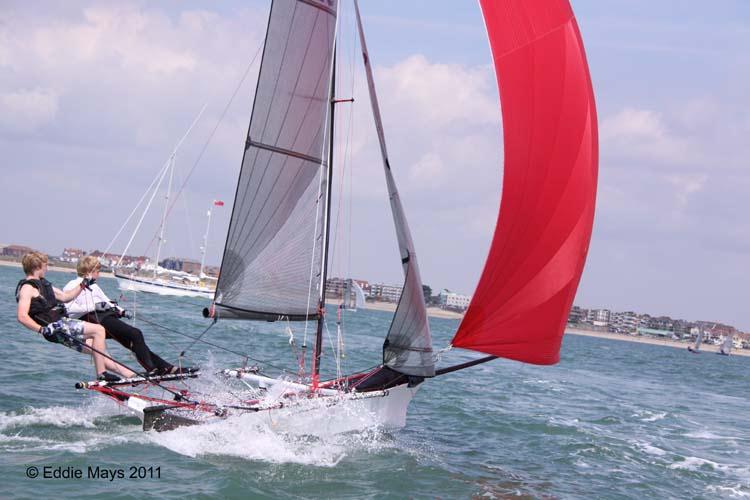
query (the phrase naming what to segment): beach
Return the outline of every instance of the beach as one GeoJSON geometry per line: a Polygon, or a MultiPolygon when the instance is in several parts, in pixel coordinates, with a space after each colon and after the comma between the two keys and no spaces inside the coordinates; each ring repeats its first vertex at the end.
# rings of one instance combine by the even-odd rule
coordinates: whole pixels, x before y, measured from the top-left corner
{"type": "MultiPolygon", "coordinates": [[[[433,317],[447,319],[463,319],[463,314],[451,311],[444,310],[436,307],[427,307],[427,312],[428,316],[433,317]]],[[[393,312],[396,310],[397,303],[383,302],[366,302],[365,309],[393,312]]],[[[331,305],[337,305],[341,301],[337,299],[333,299],[326,302],[331,305]]]]}
{"type": "MultiPolygon", "coordinates": [[[[670,338],[660,338],[598,331],[575,328],[566,328],[565,333],[574,335],[578,335],[622,341],[664,346],[682,349],[686,349],[692,342],[674,340],[670,338]]],[[[434,307],[427,307],[427,313],[429,317],[448,319],[463,319],[463,314],[434,307]]],[[[398,304],[387,302],[367,302],[365,309],[394,312],[398,304]]],[[[718,353],[719,345],[704,344],[700,347],[702,352],[718,353]]],[[[74,268],[55,266],[49,266],[50,271],[71,273],[76,272],[74,268]]],[[[13,261],[0,260],[0,266],[14,267],[21,268],[21,263],[13,261]]],[[[730,355],[750,356],[750,349],[733,349],[730,355]]],[[[340,299],[328,299],[326,304],[335,305],[340,304],[340,299]]],[[[102,273],[102,276],[113,277],[112,273],[102,273]]]]}
{"type": "MultiPolygon", "coordinates": [[[[48,271],[62,272],[67,273],[75,273],[76,271],[75,267],[66,267],[50,265],[48,267],[48,271]]],[[[15,267],[21,269],[22,267],[21,263],[17,261],[1,260],[0,258],[0,266],[15,267]]],[[[99,276],[108,277],[114,277],[113,273],[109,272],[102,271],[99,276]]],[[[23,274],[22,271],[19,273],[23,274]]]]}
{"type": "MultiPolygon", "coordinates": [[[[639,336],[587,330],[575,328],[567,328],[565,333],[570,334],[602,338],[622,341],[642,343],[684,349],[693,344],[693,341],[679,341],[671,339],[663,339],[645,336],[639,336]]],[[[702,344],[700,350],[703,352],[718,353],[719,349],[719,345],[702,344]]],[[[733,349],[730,355],[750,356],[750,350],[746,349],[733,349]]]]}

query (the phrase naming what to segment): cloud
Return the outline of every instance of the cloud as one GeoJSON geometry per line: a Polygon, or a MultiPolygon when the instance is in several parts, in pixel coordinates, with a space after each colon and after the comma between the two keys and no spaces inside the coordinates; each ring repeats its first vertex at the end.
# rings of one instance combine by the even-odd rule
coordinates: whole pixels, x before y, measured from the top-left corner
{"type": "Polygon", "coordinates": [[[688,142],[672,133],[667,126],[661,113],[651,110],[626,107],[614,115],[604,118],[601,122],[600,137],[603,152],[607,154],[624,156],[656,161],[660,163],[671,164],[696,161],[695,152],[688,142]]]}
{"type": "Polygon", "coordinates": [[[58,95],[52,89],[19,89],[21,90],[0,93],[0,128],[13,132],[31,132],[54,120],[58,110],[58,95]]]}
{"type": "Polygon", "coordinates": [[[681,213],[687,207],[688,201],[690,196],[701,191],[704,187],[709,177],[705,174],[685,174],[681,175],[670,175],[665,178],[674,187],[675,191],[676,207],[681,213]]]}

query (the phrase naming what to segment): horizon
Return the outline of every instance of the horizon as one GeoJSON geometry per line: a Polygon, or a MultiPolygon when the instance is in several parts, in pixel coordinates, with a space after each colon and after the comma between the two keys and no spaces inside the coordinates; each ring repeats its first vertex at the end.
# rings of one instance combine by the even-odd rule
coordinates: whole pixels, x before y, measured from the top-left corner
{"type": "MultiPolygon", "coordinates": [[[[698,2],[672,0],[656,5],[640,0],[599,3],[592,0],[573,0],[595,87],[599,117],[601,154],[595,226],[586,266],[574,304],[613,304],[615,310],[658,310],[671,317],[719,318],[743,331],[750,330],[742,293],[749,278],[750,224],[739,207],[750,186],[743,150],[750,125],[743,112],[750,66],[744,53],[750,42],[750,4],[737,0],[724,2],[721,9],[705,11],[698,2]]],[[[207,111],[178,154],[175,186],[181,186],[263,38],[269,2],[226,2],[206,7],[201,2],[96,2],[79,0],[63,4],[10,2],[0,36],[0,142],[5,152],[5,186],[0,200],[6,243],[27,245],[53,254],[56,246],[104,249],[205,102],[207,111]]],[[[398,3],[384,0],[361,4],[395,177],[399,184],[426,283],[448,283],[442,287],[472,295],[495,227],[502,175],[502,144],[499,101],[480,9],[457,9],[448,1],[398,3]]],[[[341,51],[358,76],[352,78],[353,111],[341,114],[355,125],[346,166],[362,176],[342,183],[345,203],[354,200],[352,211],[337,222],[342,240],[332,239],[333,272],[342,275],[378,275],[387,283],[403,282],[360,61],[355,55],[350,13],[342,14],[341,51]]],[[[197,258],[207,210],[216,198],[232,204],[259,62],[255,62],[171,216],[164,253],[197,258]]],[[[214,211],[206,261],[220,262],[231,206],[214,211]]],[[[128,253],[142,255],[151,244],[162,206],[155,199],[150,218],[128,253]]],[[[110,251],[121,252],[128,233],[110,251]]]]}

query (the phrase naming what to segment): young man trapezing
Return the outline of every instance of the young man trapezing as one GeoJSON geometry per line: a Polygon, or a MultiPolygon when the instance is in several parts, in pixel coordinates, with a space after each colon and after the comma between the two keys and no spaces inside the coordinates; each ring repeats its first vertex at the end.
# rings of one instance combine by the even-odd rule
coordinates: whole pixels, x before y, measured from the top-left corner
{"type": "Polygon", "coordinates": [[[110,299],[95,282],[99,278],[100,264],[97,258],[93,256],[87,256],[80,259],[77,266],[77,273],[79,277],[70,281],[64,288],[65,292],[82,288],[80,284],[87,281],[91,284],[66,305],[67,309],[71,317],[80,319],[103,326],[106,332],[106,337],[113,339],[135,354],[138,361],[150,376],[159,375],[189,373],[197,370],[193,368],[174,366],[163,359],[149,349],[140,330],[122,320],[127,312],[110,299]]]}
{"type": "Polygon", "coordinates": [[[98,380],[117,381],[120,377],[106,370],[111,370],[124,377],[133,377],[135,373],[106,357],[105,331],[102,326],[66,317],[65,309],[62,303],[76,298],[89,284],[88,280],[82,281],[78,287],[64,292],[54,287],[45,278],[48,262],[47,256],[38,252],[31,252],[22,257],[22,264],[26,277],[19,281],[16,289],[17,311],[17,320],[28,329],[42,334],[46,340],[55,343],[60,343],[81,353],[91,353],[93,359],[98,380]]]}

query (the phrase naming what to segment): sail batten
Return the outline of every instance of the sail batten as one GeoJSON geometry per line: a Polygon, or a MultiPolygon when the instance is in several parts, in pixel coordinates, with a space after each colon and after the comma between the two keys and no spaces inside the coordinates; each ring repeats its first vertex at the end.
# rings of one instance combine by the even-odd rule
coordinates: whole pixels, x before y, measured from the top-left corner
{"type": "Polygon", "coordinates": [[[529,363],[548,364],[557,363],[564,329],[583,269],[591,235],[595,207],[598,153],[596,109],[583,43],[568,0],[480,0],[492,51],[502,106],[504,146],[504,172],[501,205],[486,264],[471,303],[452,342],[456,346],[529,363]]]}
{"type": "Polygon", "coordinates": [[[263,55],[230,224],[214,303],[219,316],[243,319],[266,319],[270,318],[311,319],[316,317],[318,305],[310,300],[309,277],[321,275],[324,242],[321,233],[323,214],[318,204],[326,197],[328,108],[336,24],[337,1],[333,0],[273,0],[263,55]]]}

